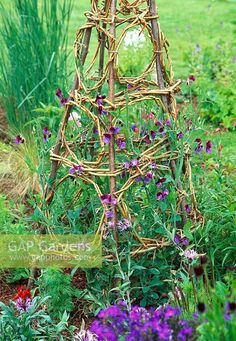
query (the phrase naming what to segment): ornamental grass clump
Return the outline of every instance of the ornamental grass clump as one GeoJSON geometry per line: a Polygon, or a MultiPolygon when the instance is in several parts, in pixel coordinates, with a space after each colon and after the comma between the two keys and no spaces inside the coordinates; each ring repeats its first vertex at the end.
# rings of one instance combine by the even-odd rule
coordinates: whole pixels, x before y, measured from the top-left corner
{"type": "Polygon", "coordinates": [[[115,305],[111,306],[106,309],[101,311],[98,315],[98,319],[94,321],[90,329],[90,331],[97,335],[99,341],[107,340],[114,341],[125,340],[125,341],[176,340],[184,341],[191,340],[195,340],[197,335],[196,332],[197,321],[188,321],[181,318],[181,309],[169,305],[163,306],[157,309],[147,309],[137,306],[133,306],[129,311],[124,301],[115,305]]]}

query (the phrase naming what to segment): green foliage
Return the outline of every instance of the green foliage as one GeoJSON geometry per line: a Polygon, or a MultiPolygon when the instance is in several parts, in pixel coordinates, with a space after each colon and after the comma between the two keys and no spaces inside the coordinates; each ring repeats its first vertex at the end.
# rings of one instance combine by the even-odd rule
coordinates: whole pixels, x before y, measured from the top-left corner
{"type": "Polygon", "coordinates": [[[61,332],[67,329],[67,322],[69,316],[65,312],[59,322],[55,323],[44,309],[43,306],[48,301],[48,297],[43,298],[43,299],[38,296],[32,299],[32,305],[28,311],[17,313],[16,312],[14,303],[11,301],[10,305],[8,306],[1,302],[0,303],[1,312],[0,315],[0,340],[3,341],[31,341],[40,339],[44,338],[52,340],[60,340],[58,341],[66,340],[61,336],[61,332]]]}
{"type": "Polygon", "coordinates": [[[210,121],[216,124],[222,123],[226,128],[234,128],[236,123],[236,81],[234,75],[236,71],[236,62],[235,58],[232,54],[232,51],[226,43],[220,42],[214,46],[210,45],[208,47],[193,51],[192,55],[190,54],[186,54],[186,59],[190,66],[190,73],[193,73],[196,77],[196,82],[192,84],[191,89],[196,96],[197,96],[198,108],[202,116],[206,121],[210,121]]]}
{"type": "Polygon", "coordinates": [[[47,269],[42,271],[42,273],[39,279],[39,289],[42,296],[50,296],[48,303],[48,310],[54,318],[60,318],[65,311],[69,312],[73,310],[73,305],[72,298],[74,290],[71,281],[71,277],[63,272],[62,270],[51,269],[47,269]]]}
{"type": "Polygon", "coordinates": [[[6,111],[7,117],[11,126],[19,130],[29,120],[33,119],[37,115],[32,110],[42,102],[47,103],[53,100],[56,87],[65,87],[65,82],[67,54],[67,33],[68,25],[71,9],[71,0],[65,0],[59,2],[55,0],[49,1],[44,0],[40,2],[37,0],[16,0],[12,2],[13,10],[6,9],[2,3],[1,7],[2,13],[1,15],[2,23],[0,30],[0,38],[2,45],[0,63],[0,90],[1,100],[6,111]]]}

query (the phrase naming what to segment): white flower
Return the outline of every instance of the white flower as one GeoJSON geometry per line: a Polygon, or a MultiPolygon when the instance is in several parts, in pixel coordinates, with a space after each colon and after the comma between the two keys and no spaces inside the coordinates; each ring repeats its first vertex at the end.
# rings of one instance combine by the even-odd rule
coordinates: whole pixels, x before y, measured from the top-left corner
{"type": "Polygon", "coordinates": [[[81,330],[75,334],[74,337],[73,341],[96,341],[98,340],[95,334],[94,334],[87,330],[88,331],[84,330],[81,330]]]}
{"type": "Polygon", "coordinates": [[[81,116],[76,112],[72,112],[69,117],[68,121],[74,121],[78,127],[81,127],[81,121],[80,123],[81,116]]]}
{"type": "Polygon", "coordinates": [[[135,29],[135,30],[127,32],[124,38],[124,43],[126,50],[128,46],[130,46],[136,48],[142,48],[144,43],[146,39],[144,33],[137,29],[135,29]]]}
{"type": "Polygon", "coordinates": [[[187,250],[184,251],[184,256],[187,258],[192,260],[197,258],[199,256],[197,252],[195,250],[191,249],[187,250]]]}

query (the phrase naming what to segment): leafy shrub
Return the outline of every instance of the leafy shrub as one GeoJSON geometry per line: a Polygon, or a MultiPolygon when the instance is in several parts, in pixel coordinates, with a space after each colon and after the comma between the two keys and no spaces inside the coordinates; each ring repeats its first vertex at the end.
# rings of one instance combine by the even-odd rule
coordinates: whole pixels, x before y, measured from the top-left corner
{"type": "MultiPolygon", "coordinates": [[[[186,59],[190,66],[190,72],[196,76],[196,81],[192,86],[192,91],[197,97],[199,110],[204,119],[212,122],[216,124],[222,123],[226,127],[231,128],[235,128],[236,106],[236,81],[234,75],[236,71],[236,60],[227,44],[223,42],[219,42],[216,46],[209,46],[205,48],[197,48],[192,53],[186,54],[186,59]]],[[[184,92],[189,90],[184,87],[184,92]]]]}
{"type": "Polygon", "coordinates": [[[70,275],[64,274],[62,270],[46,269],[42,273],[39,279],[39,289],[42,297],[49,296],[48,303],[48,310],[53,317],[60,318],[65,311],[70,312],[73,308],[72,295],[73,297],[73,289],[70,275]]]}

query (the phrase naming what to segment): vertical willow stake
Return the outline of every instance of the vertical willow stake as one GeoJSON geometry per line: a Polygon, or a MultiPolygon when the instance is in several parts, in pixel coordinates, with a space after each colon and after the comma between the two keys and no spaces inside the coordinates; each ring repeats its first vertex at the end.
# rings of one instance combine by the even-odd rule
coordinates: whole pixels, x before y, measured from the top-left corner
{"type": "MultiPolygon", "coordinates": [[[[159,86],[161,90],[165,88],[161,58],[162,49],[160,35],[160,29],[157,20],[156,0],[148,0],[147,2],[148,4],[150,13],[153,18],[151,20],[152,31],[155,42],[156,54],[156,69],[157,81],[159,86]]],[[[183,191],[182,182],[178,179],[176,179],[176,165],[175,160],[171,160],[170,162],[172,175],[176,182],[177,180],[176,185],[182,197],[180,197],[180,201],[182,216],[182,221],[184,225],[187,221],[187,215],[185,211],[186,200],[185,199],[182,195],[183,191]]],[[[166,112],[169,112],[169,100],[168,95],[165,95],[161,96],[163,103],[166,109],[166,112]]],[[[167,146],[167,151],[170,151],[169,146],[167,146]]]]}
{"type": "MultiPolygon", "coordinates": [[[[111,3],[110,13],[111,15],[110,34],[109,45],[109,57],[110,59],[109,72],[108,87],[109,85],[108,94],[108,98],[111,103],[114,103],[115,87],[115,62],[116,52],[115,50],[116,46],[115,42],[116,30],[116,12],[117,0],[112,0],[111,3]]],[[[115,172],[115,142],[114,135],[112,135],[111,140],[109,144],[109,168],[111,172],[115,172]]],[[[113,214],[112,221],[114,228],[114,233],[116,241],[118,240],[117,228],[116,227],[117,219],[116,212],[116,208],[117,207],[113,206],[113,214]]],[[[116,177],[111,175],[110,180],[110,192],[112,196],[116,191],[116,177]]],[[[109,124],[109,128],[111,128],[113,124],[113,116],[110,111],[108,115],[109,124]]]]}

